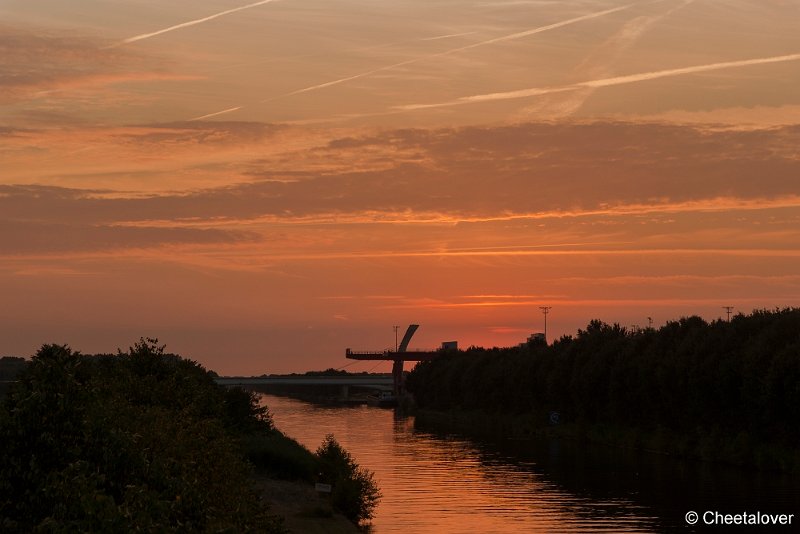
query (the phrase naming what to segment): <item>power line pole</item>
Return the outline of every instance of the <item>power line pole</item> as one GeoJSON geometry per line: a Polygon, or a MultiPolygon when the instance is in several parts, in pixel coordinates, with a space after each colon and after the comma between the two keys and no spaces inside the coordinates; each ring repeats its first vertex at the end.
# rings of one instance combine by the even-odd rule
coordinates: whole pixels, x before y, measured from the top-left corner
{"type": "Polygon", "coordinates": [[[398,350],[398,330],[400,326],[398,325],[394,325],[393,327],[395,335],[395,352],[399,351],[398,350]]]}
{"type": "Polygon", "coordinates": [[[735,308],[732,306],[723,306],[722,308],[726,310],[727,316],[727,322],[731,322],[730,321],[732,310],[735,308]]]}
{"type": "Polygon", "coordinates": [[[540,306],[539,308],[542,312],[544,316],[544,334],[545,342],[547,345],[547,316],[549,312],[552,308],[552,306],[540,306]]]}

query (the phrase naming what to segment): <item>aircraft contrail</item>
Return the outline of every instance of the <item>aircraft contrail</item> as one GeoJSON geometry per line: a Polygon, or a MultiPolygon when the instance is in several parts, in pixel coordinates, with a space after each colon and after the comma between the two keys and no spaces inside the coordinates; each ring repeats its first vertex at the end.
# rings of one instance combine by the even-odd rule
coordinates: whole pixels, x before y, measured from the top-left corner
{"type": "Polygon", "coordinates": [[[598,12],[592,13],[544,26],[491,39],[449,50],[439,53],[417,59],[416,61],[450,54],[470,49],[477,47],[504,41],[516,39],[548,31],[583,21],[601,17],[609,14],[628,9],[640,3],[636,2],[630,4],[598,12]]]}
{"type": "MultiPolygon", "coordinates": [[[[587,76],[598,78],[612,76],[614,72],[612,67],[619,57],[655,25],[665,18],[695,2],[695,0],[684,0],[677,5],[673,6],[663,13],[636,17],[625,24],[609,39],[589,54],[572,72],[578,72],[585,71],[587,76]]],[[[530,107],[520,110],[523,116],[531,116],[552,118],[568,116],[572,114],[584,104],[597,89],[592,86],[564,93],[562,97],[557,99],[540,99],[530,107]]]]}
{"type": "Polygon", "coordinates": [[[112,46],[114,47],[150,38],[161,34],[206,22],[223,16],[276,1],[278,0],[260,0],[260,1],[227,10],[202,18],[189,21],[162,29],[154,32],[142,34],[128,38],[112,46]]]}
{"type": "MultiPolygon", "coordinates": [[[[597,18],[630,8],[642,2],[636,2],[630,4],[584,15],[537,28],[498,37],[432,54],[425,55],[389,65],[387,65],[349,76],[307,87],[262,100],[261,103],[269,102],[279,99],[321,89],[364,77],[380,72],[423,61],[444,56],[478,47],[541,33],[583,21],[597,18]]],[[[234,111],[244,106],[239,106],[188,120],[195,120],[234,111]]]]}
{"type": "Polygon", "coordinates": [[[589,14],[548,25],[491,39],[482,41],[436,53],[414,58],[397,63],[376,68],[365,72],[297,90],[265,100],[263,102],[321,89],[352,80],[368,76],[372,74],[419,62],[426,60],[444,56],[478,47],[509,40],[516,39],[552,30],[586,20],[596,18],[627,9],[638,3],[632,3],[627,5],[589,14]]]}
{"type": "Polygon", "coordinates": [[[422,41],[430,41],[461,36],[470,35],[478,32],[475,31],[468,32],[456,33],[444,35],[425,38],[419,39],[422,41]]]}
{"type": "Polygon", "coordinates": [[[237,107],[234,107],[224,110],[196,117],[188,120],[190,121],[198,121],[213,117],[219,115],[228,113],[242,109],[242,105],[237,107]]]}
{"type": "Polygon", "coordinates": [[[574,90],[586,87],[595,88],[626,84],[674,76],[732,68],[800,60],[800,53],[786,55],[735,61],[714,63],[681,68],[664,70],[586,81],[564,86],[537,88],[469,96],[463,97],[447,102],[431,104],[415,104],[400,106],[394,108],[407,111],[412,110],[442,107],[482,102],[523,98],[574,90]]]}

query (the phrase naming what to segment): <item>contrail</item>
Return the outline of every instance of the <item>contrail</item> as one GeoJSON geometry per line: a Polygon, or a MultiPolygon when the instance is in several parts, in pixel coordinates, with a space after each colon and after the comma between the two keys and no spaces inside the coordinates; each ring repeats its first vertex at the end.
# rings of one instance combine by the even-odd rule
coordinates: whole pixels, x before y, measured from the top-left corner
{"type": "MultiPolygon", "coordinates": [[[[695,2],[695,0],[683,0],[683,2],[672,7],[663,13],[636,17],[622,26],[617,33],[589,54],[580,65],[575,68],[573,72],[585,71],[585,75],[597,78],[613,76],[612,66],[619,57],[655,25],[665,18],[695,2]]],[[[550,118],[569,116],[582,106],[598,88],[587,87],[580,90],[576,90],[565,93],[564,97],[557,99],[541,99],[530,107],[520,111],[524,116],[530,115],[539,116],[545,115],[550,118]]]]}
{"type": "Polygon", "coordinates": [[[188,119],[189,122],[193,121],[197,121],[213,117],[219,115],[228,113],[242,109],[242,105],[237,107],[234,107],[224,110],[188,119]]]}
{"type": "Polygon", "coordinates": [[[586,87],[595,88],[626,84],[688,74],[748,66],[783,62],[800,60],[800,53],[786,55],[709,64],[673,69],[663,70],[587,81],[565,86],[553,87],[535,88],[462,97],[452,101],[432,104],[415,104],[400,106],[394,108],[407,111],[412,110],[442,107],[482,102],[523,98],[574,90],[586,87]]]}
{"type": "Polygon", "coordinates": [[[627,9],[638,4],[634,3],[627,5],[589,14],[548,25],[491,39],[452,49],[407,60],[397,63],[380,67],[361,73],[316,85],[297,90],[262,101],[264,102],[271,101],[276,99],[321,89],[377,73],[426,60],[440,57],[482,46],[504,41],[516,39],[548,31],[587,20],[604,16],[609,14],[627,9]]]}
{"type": "MultiPolygon", "coordinates": [[[[444,51],[414,58],[397,63],[387,65],[349,76],[286,93],[262,100],[261,103],[269,102],[279,99],[325,88],[371,75],[380,72],[423,61],[444,56],[482,46],[520,38],[552,30],[583,21],[597,18],[630,8],[642,2],[636,2],[630,4],[584,15],[548,25],[491,39],[444,51]]],[[[243,106],[206,115],[218,115],[237,110],[243,106]]],[[[455,36],[459,34],[447,35],[439,38],[455,36]]],[[[190,119],[195,121],[201,117],[190,119]]]]}
{"type": "Polygon", "coordinates": [[[477,47],[504,41],[516,39],[548,31],[580,22],[600,17],[617,12],[628,9],[640,3],[636,2],[630,4],[573,18],[552,24],[532,29],[503,36],[456,48],[432,55],[419,58],[415,61],[447,55],[477,47]]]}
{"type": "Polygon", "coordinates": [[[227,10],[202,18],[175,25],[153,32],[139,35],[128,38],[112,46],[114,47],[150,38],[161,34],[206,22],[223,16],[276,1],[278,0],[260,0],[260,1],[227,10]]]}
{"type": "Polygon", "coordinates": [[[472,31],[466,32],[443,35],[419,39],[422,41],[430,41],[443,39],[467,35],[471,35],[478,32],[472,31]]]}

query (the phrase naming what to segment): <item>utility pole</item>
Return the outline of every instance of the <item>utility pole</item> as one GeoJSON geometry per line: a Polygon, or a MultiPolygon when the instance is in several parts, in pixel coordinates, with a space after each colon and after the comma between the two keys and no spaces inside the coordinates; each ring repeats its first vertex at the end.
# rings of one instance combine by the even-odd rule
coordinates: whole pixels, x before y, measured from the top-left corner
{"type": "Polygon", "coordinates": [[[395,335],[395,352],[399,351],[398,350],[398,333],[399,325],[394,325],[393,327],[395,335]]]}
{"type": "Polygon", "coordinates": [[[552,308],[552,306],[540,306],[539,308],[542,312],[544,316],[544,334],[545,342],[547,345],[547,316],[549,312],[552,308]]]}
{"type": "Polygon", "coordinates": [[[732,306],[723,306],[722,308],[726,310],[727,316],[727,322],[731,322],[730,321],[732,310],[735,308],[732,306]]]}

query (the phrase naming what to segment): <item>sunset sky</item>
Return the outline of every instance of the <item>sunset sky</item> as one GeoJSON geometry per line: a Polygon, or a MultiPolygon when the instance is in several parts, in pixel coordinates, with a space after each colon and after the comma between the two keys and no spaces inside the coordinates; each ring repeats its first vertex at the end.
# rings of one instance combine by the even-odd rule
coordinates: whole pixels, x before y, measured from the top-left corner
{"type": "MultiPolygon", "coordinates": [[[[592,319],[644,326],[694,314],[716,320],[728,304],[739,311],[800,305],[800,6],[796,0],[268,0],[38,0],[0,0],[0,355],[31,355],[42,343],[65,343],[85,353],[117,351],[146,335],[222,374],[262,374],[344,366],[344,350],[394,347],[393,325],[421,324],[411,347],[432,348],[452,339],[462,345],[515,345],[544,326],[539,306],[550,306],[548,338],[574,333],[592,319]]],[[[370,370],[376,363],[364,361],[347,369],[370,370]]]]}

